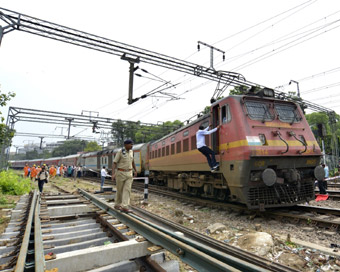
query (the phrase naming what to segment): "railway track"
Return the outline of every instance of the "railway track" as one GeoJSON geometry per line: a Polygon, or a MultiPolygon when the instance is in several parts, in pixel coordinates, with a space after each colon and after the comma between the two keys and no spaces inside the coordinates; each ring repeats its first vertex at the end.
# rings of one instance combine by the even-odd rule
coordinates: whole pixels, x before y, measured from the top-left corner
{"type": "MultiPolygon", "coordinates": [[[[212,239],[209,243],[201,237],[191,231],[190,238],[188,238],[190,231],[178,226],[184,235],[177,234],[173,223],[159,220],[156,225],[155,215],[136,208],[134,214],[124,214],[114,209],[98,195],[93,195],[79,189],[79,195],[62,192],[51,195],[39,195],[35,190],[22,207],[21,228],[17,233],[15,243],[10,243],[13,239],[11,229],[6,230],[5,235],[1,237],[2,241],[7,240],[8,244],[4,246],[6,253],[1,252],[2,271],[71,271],[179,271],[175,261],[164,262],[164,252],[159,250],[165,248],[193,267],[200,271],[296,271],[286,266],[271,263],[267,260],[243,251],[242,259],[239,249],[231,248],[227,249],[222,247],[221,243],[212,239]]],[[[13,229],[13,224],[8,227],[13,229]]]]}
{"type": "MultiPolygon", "coordinates": [[[[257,216],[268,217],[266,218],[282,221],[288,221],[296,224],[300,223],[309,226],[326,228],[334,232],[340,231],[340,209],[325,208],[316,206],[304,205],[298,205],[293,207],[285,208],[269,209],[264,212],[253,211],[249,210],[246,206],[237,204],[212,201],[213,200],[199,198],[182,194],[165,189],[161,186],[149,185],[148,188],[149,192],[152,193],[176,199],[185,203],[191,203],[197,206],[228,211],[234,211],[238,213],[243,213],[248,214],[252,217],[257,216]]],[[[329,198],[335,200],[340,199],[340,191],[337,191],[329,191],[329,198]]],[[[144,183],[133,182],[133,189],[144,191],[144,183]]],[[[107,184],[114,184],[110,181],[107,181],[107,184]]],[[[91,181],[96,182],[98,181],[92,178],[91,181]]]]}

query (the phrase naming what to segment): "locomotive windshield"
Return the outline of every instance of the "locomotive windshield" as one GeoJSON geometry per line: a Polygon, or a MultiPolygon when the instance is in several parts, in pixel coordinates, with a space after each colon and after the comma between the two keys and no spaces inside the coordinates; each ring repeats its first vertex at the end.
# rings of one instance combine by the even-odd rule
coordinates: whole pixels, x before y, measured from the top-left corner
{"type": "Polygon", "coordinates": [[[279,120],[282,122],[296,123],[301,121],[302,118],[301,117],[295,105],[279,104],[275,104],[274,107],[278,116],[279,120]]]}
{"type": "Polygon", "coordinates": [[[269,109],[269,105],[267,103],[261,102],[250,101],[246,101],[245,104],[246,109],[249,117],[253,120],[268,121],[272,121],[274,118],[274,114],[271,113],[269,109]]]}

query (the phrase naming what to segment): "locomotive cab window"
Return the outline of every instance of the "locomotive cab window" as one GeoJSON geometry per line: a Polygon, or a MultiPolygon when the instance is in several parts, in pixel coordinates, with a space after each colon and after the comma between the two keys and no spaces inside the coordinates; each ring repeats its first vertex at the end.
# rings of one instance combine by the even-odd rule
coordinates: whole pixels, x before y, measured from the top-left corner
{"type": "Polygon", "coordinates": [[[248,116],[253,120],[258,120],[263,122],[266,121],[271,121],[274,119],[274,115],[271,111],[268,104],[267,103],[251,101],[245,101],[245,106],[248,116]]]}
{"type": "Polygon", "coordinates": [[[231,117],[229,105],[227,104],[225,105],[221,108],[221,114],[222,122],[223,124],[228,123],[231,121],[231,117]]]}
{"type": "Polygon", "coordinates": [[[275,108],[277,114],[280,121],[282,122],[295,123],[300,122],[302,118],[301,117],[298,111],[296,106],[291,104],[275,104],[274,108],[275,108]]]}

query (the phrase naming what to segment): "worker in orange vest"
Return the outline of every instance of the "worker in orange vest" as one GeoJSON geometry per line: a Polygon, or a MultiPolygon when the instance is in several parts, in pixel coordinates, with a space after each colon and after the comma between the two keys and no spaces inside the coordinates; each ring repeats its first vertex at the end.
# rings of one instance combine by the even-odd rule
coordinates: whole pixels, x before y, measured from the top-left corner
{"type": "Polygon", "coordinates": [[[53,178],[55,177],[56,173],[56,167],[55,169],[54,165],[52,165],[49,170],[50,177],[53,178]]]}
{"type": "Polygon", "coordinates": [[[37,171],[35,163],[31,169],[31,180],[35,181],[37,175],[37,171]]]}
{"type": "Polygon", "coordinates": [[[62,163],[59,169],[60,175],[62,178],[64,175],[64,167],[62,163]]]}
{"type": "Polygon", "coordinates": [[[29,167],[27,163],[26,162],[24,169],[24,177],[28,177],[28,171],[29,167]]]}

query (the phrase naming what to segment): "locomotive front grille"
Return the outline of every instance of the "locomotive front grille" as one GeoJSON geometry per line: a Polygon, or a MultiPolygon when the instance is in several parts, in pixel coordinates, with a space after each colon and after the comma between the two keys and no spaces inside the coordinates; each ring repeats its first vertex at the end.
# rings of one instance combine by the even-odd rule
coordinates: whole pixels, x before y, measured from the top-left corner
{"type": "Polygon", "coordinates": [[[301,182],[300,185],[296,184],[276,184],[272,186],[254,187],[249,188],[247,204],[249,208],[262,208],[274,207],[291,206],[295,204],[302,203],[314,199],[314,186],[312,181],[307,182],[301,182]]]}

